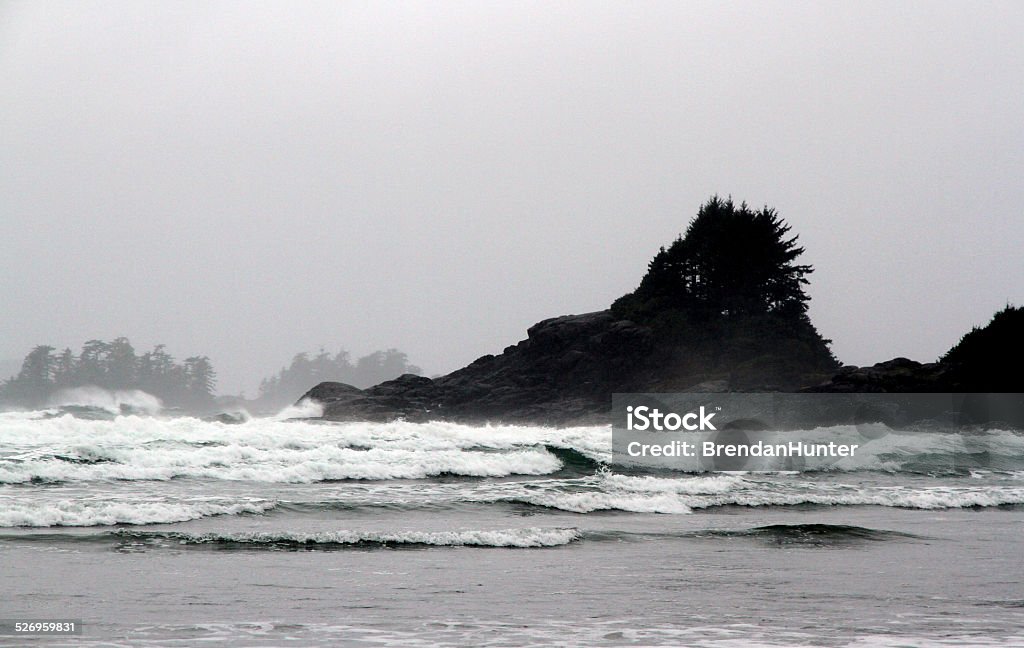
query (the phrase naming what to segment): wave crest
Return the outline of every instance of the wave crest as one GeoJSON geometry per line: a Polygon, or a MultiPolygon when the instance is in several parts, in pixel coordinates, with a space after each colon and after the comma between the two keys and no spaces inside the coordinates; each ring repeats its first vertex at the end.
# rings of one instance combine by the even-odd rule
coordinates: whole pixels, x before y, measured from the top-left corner
{"type": "Polygon", "coordinates": [[[24,501],[0,501],[0,527],[82,527],[127,524],[135,525],[176,523],[211,516],[249,514],[262,514],[274,508],[275,503],[263,500],[255,500],[236,502],[217,500],[192,502],[152,501],[133,499],[126,501],[97,501],[69,499],[38,503],[31,503],[24,501]]]}
{"type": "Polygon", "coordinates": [[[383,532],[353,531],[346,530],[314,533],[272,532],[212,533],[159,532],[120,530],[113,533],[124,538],[150,542],[169,541],[187,545],[235,545],[272,548],[277,547],[308,547],[355,546],[467,546],[509,548],[533,548],[562,546],[581,539],[582,535],[576,528],[550,528],[532,527],[528,528],[492,530],[468,530],[433,532],[417,531],[383,532]]]}
{"type": "Polygon", "coordinates": [[[60,390],[49,399],[49,406],[54,408],[71,407],[75,406],[101,409],[116,414],[127,412],[141,413],[151,415],[159,414],[163,407],[162,401],[158,397],[138,389],[126,390],[110,390],[94,386],[84,386],[60,390]]]}

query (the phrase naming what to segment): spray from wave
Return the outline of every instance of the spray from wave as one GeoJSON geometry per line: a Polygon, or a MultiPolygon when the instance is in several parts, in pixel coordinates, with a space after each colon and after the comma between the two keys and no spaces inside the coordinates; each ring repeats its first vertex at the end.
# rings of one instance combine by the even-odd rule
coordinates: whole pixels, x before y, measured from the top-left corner
{"type": "Polygon", "coordinates": [[[321,417],[323,413],[323,407],[321,403],[310,399],[303,399],[299,403],[286,407],[272,417],[275,420],[279,420],[317,418],[321,417]]]}
{"type": "Polygon", "coordinates": [[[52,408],[66,408],[75,407],[100,409],[114,414],[133,413],[151,415],[159,414],[163,408],[163,404],[159,398],[141,390],[109,390],[94,386],[85,386],[61,390],[51,397],[48,404],[52,408]]]}

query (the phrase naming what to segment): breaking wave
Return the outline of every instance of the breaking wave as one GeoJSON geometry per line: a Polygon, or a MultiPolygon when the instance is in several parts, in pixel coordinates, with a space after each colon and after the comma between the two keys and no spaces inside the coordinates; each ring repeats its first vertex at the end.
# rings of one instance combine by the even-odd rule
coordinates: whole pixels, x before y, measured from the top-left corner
{"type": "MultiPolygon", "coordinates": [[[[953,508],[991,507],[1011,505],[1024,505],[1024,487],[1001,485],[867,485],[820,481],[805,481],[777,478],[727,475],[698,479],[684,479],[608,474],[601,477],[604,492],[615,507],[630,510],[644,506],[655,512],[685,512],[681,508],[702,509],[726,506],[742,506],[751,507],[813,505],[836,506],[878,506],[929,510],[953,508]],[[670,510],[674,505],[681,510],[670,510]]],[[[549,505],[558,506],[557,499],[549,505]]]]}
{"type": "MultiPolygon", "coordinates": [[[[899,433],[874,430],[858,454],[811,473],[644,471],[611,464],[612,432],[607,425],[564,429],[512,425],[470,426],[451,423],[329,423],[317,420],[258,418],[231,423],[193,418],[123,415],[99,419],[31,412],[0,412],[0,486],[13,489],[50,484],[114,487],[119,482],[183,480],[193,485],[212,481],[242,483],[234,492],[246,495],[220,501],[151,497],[134,500],[19,499],[0,491],[0,526],[36,526],[168,523],[209,516],[265,512],[278,505],[302,509],[359,507],[412,508],[505,505],[582,514],[603,511],[684,515],[698,510],[729,506],[877,506],[918,509],[1024,506],[1024,437],[1015,432],[899,433]],[[334,501],[311,501],[265,492],[266,484],[315,484],[327,489],[333,481],[345,482],[334,501]],[[358,491],[353,482],[369,483],[374,490],[358,491]],[[433,483],[403,484],[402,480],[428,480],[433,483]]],[[[847,438],[857,430],[844,426],[800,432],[807,440],[847,438]]]]}
{"type": "Polygon", "coordinates": [[[320,403],[311,399],[303,399],[298,403],[284,408],[274,416],[274,420],[302,419],[309,418],[317,418],[323,415],[323,405],[320,403]]]}
{"type": "MultiPolygon", "coordinates": [[[[575,448],[573,456],[587,457],[600,455],[602,445],[610,445],[608,430],[552,430],[541,428],[494,427],[480,428],[450,424],[325,424],[317,422],[258,419],[232,424],[188,418],[159,418],[130,415],[107,420],[80,419],[69,415],[47,418],[7,414],[0,417],[0,483],[49,483],[108,480],[162,480],[190,478],[296,483],[336,480],[418,479],[449,474],[470,477],[549,474],[563,469],[563,461],[546,448],[575,448]]],[[[579,470],[591,470],[589,465],[580,465],[579,470]]]]}
{"type": "Polygon", "coordinates": [[[919,539],[920,536],[902,532],[867,528],[859,526],[811,523],[813,524],[779,524],[762,526],[740,530],[709,530],[692,533],[691,537],[751,538],[781,545],[839,546],[862,543],[904,539],[919,539]]]}
{"type": "MultiPolygon", "coordinates": [[[[848,472],[867,471],[937,475],[967,475],[973,470],[1015,471],[1024,469],[1024,434],[1013,430],[964,430],[953,432],[946,430],[894,430],[879,424],[872,426],[843,425],[787,432],[761,431],[745,436],[739,445],[754,447],[758,446],[775,448],[793,443],[797,445],[826,445],[830,443],[857,447],[854,454],[846,457],[820,456],[798,456],[679,457],[645,458],[642,465],[648,470],[654,469],[679,472],[703,472],[716,470],[773,472],[786,471],[825,472],[848,472]]],[[[687,440],[696,444],[719,440],[718,433],[696,433],[687,440]]],[[[635,460],[623,456],[624,466],[637,467],[635,460]]]]}
{"type": "MultiPolygon", "coordinates": [[[[612,464],[612,430],[606,426],[561,429],[512,425],[470,426],[451,423],[330,423],[296,417],[317,413],[302,405],[284,410],[277,417],[227,421],[114,414],[98,419],[51,412],[0,413],[0,482],[124,479],[166,479],[186,477],[277,482],[308,482],[339,479],[406,479],[451,474],[478,477],[564,473],[583,475],[612,464]]],[[[974,433],[874,431],[865,439],[853,425],[794,432],[785,438],[812,443],[827,442],[860,443],[855,456],[832,460],[811,460],[794,468],[823,472],[874,472],[964,476],[983,471],[1011,474],[1024,472],[1024,435],[1007,430],[974,433]]],[[[668,472],[701,473],[708,469],[693,457],[691,465],[677,461],[666,466],[668,472]]],[[[745,470],[783,470],[777,461],[752,458],[745,470]]],[[[103,391],[109,407],[118,402],[112,393],[103,391]]],[[[638,469],[622,466],[634,474],[638,469]]]]}
{"type": "Polygon", "coordinates": [[[159,413],[163,407],[161,400],[155,396],[140,390],[109,390],[94,386],[85,386],[61,390],[49,399],[49,407],[54,408],[78,407],[102,409],[115,414],[129,412],[153,415],[159,413]]]}
{"type": "Polygon", "coordinates": [[[438,532],[412,531],[393,532],[339,531],[304,533],[280,532],[199,533],[120,530],[113,532],[122,538],[144,542],[170,542],[185,545],[247,546],[273,548],[326,548],[342,546],[356,547],[379,546],[466,546],[508,548],[534,548],[562,546],[581,539],[583,535],[575,528],[550,528],[532,527],[515,529],[442,531],[438,532]]]}
{"type": "Polygon", "coordinates": [[[470,477],[499,477],[513,475],[542,475],[558,470],[562,462],[542,449],[528,449],[497,453],[446,451],[424,452],[374,449],[364,451],[334,446],[297,450],[274,450],[235,445],[217,446],[163,448],[158,452],[136,449],[87,448],[74,450],[66,454],[42,454],[30,457],[23,456],[0,458],[0,483],[56,483],[72,481],[129,480],[166,480],[182,478],[298,483],[338,480],[418,479],[449,474],[470,477]]]}
{"type": "Polygon", "coordinates": [[[138,525],[182,522],[210,516],[248,514],[262,514],[274,508],[274,502],[256,500],[241,502],[232,502],[220,500],[189,502],[159,501],[133,498],[123,501],[93,501],[78,499],[66,499],[52,502],[0,501],[0,527],[81,527],[125,524],[138,525]]]}

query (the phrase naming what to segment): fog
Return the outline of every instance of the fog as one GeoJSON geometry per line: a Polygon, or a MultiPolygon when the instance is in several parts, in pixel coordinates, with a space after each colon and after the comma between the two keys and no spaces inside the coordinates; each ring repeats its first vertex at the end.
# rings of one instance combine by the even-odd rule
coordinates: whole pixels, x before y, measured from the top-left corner
{"type": "Polygon", "coordinates": [[[1008,302],[1024,304],[1024,5],[1017,3],[387,3],[13,2],[0,7],[0,359],[19,359],[35,344],[78,347],[86,339],[128,336],[139,350],[162,342],[177,356],[208,354],[219,372],[221,392],[248,392],[301,350],[346,348],[356,355],[397,346],[429,374],[446,372],[522,339],[535,320],[600,309],[637,285],[655,251],[679,235],[704,200],[716,193],[775,208],[794,228],[812,265],[810,316],[843,363],[867,364],[899,355],[930,361],[1008,302]]]}

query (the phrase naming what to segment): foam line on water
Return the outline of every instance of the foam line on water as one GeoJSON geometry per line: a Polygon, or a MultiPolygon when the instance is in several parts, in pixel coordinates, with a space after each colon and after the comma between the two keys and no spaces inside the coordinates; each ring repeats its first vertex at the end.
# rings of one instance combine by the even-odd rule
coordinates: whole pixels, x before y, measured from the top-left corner
{"type": "Polygon", "coordinates": [[[485,530],[464,530],[435,532],[417,531],[378,532],[345,530],[307,533],[291,532],[193,533],[177,532],[159,532],[120,530],[114,533],[123,538],[144,541],[167,541],[187,545],[221,544],[260,546],[289,545],[351,545],[355,546],[378,545],[383,546],[392,545],[469,546],[485,547],[530,548],[563,546],[582,538],[580,532],[574,528],[553,528],[532,527],[528,528],[485,530]]]}
{"type": "Polygon", "coordinates": [[[220,499],[192,501],[150,500],[135,498],[118,501],[96,501],[85,499],[64,499],[53,501],[31,501],[24,499],[3,498],[0,502],[0,527],[47,527],[62,526],[79,527],[130,524],[134,525],[175,523],[211,516],[249,514],[262,514],[274,508],[276,503],[264,500],[231,501],[220,499]]]}

